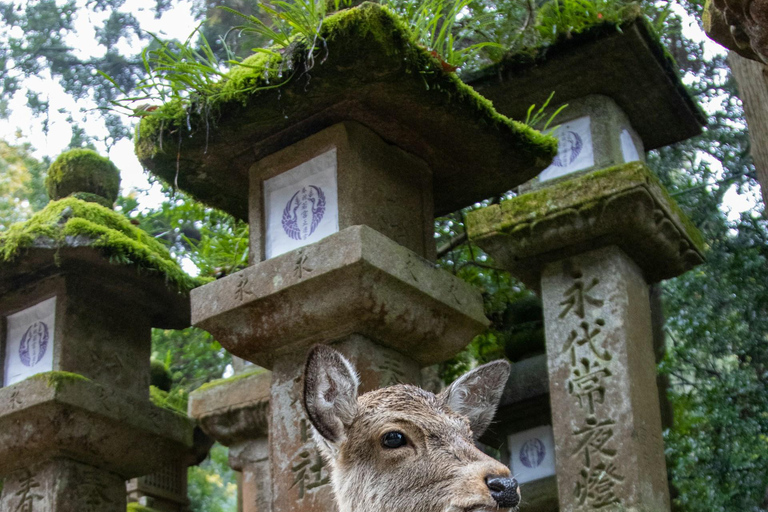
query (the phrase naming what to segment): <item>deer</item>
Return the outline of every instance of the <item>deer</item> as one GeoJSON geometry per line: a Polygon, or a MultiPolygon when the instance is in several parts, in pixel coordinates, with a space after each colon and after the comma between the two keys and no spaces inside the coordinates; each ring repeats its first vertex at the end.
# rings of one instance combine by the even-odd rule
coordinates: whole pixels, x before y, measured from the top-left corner
{"type": "Polygon", "coordinates": [[[358,395],[359,378],[353,365],[338,351],[326,345],[316,345],[309,351],[304,370],[303,406],[312,427],[313,440],[328,465],[333,494],[340,512],[517,512],[521,497],[519,487],[508,467],[479,450],[474,442],[485,431],[492,421],[510,371],[509,362],[496,361],[480,366],[460,377],[437,395],[413,385],[398,384],[358,395]]]}

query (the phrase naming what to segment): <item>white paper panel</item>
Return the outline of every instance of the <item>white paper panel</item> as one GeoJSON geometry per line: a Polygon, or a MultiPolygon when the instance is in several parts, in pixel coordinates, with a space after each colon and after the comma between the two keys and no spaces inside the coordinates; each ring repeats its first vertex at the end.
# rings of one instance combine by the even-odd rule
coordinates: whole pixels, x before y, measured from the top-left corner
{"type": "Polygon", "coordinates": [[[641,160],[636,146],[633,140],[631,135],[627,129],[623,129],[620,135],[620,141],[622,152],[623,158],[625,163],[641,160]]]}
{"type": "Polygon", "coordinates": [[[520,484],[555,475],[555,460],[553,432],[551,426],[546,425],[510,435],[508,439],[508,443],[511,455],[510,467],[513,474],[520,484]]]}
{"type": "Polygon", "coordinates": [[[53,355],[55,324],[55,310],[56,298],[54,297],[7,317],[7,331],[5,353],[4,378],[4,387],[13,384],[36,374],[53,370],[53,355]]]}
{"type": "Polygon", "coordinates": [[[264,182],[266,230],[265,255],[267,259],[315,242],[338,231],[337,152],[335,148],[264,182]]]}
{"type": "Polygon", "coordinates": [[[559,141],[558,152],[551,165],[539,174],[539,180],[545,181],[585,169],[594,165],[594,153],[590,122],[590,116],[585,116],[563,124],[556,129],[553,134],[559,141]]]}

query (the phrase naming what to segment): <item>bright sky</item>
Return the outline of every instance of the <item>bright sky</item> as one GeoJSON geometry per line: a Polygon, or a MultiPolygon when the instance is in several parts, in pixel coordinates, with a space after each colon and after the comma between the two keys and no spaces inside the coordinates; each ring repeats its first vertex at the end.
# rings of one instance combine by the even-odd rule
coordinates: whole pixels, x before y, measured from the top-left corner
{"type": "MultiPolygon", "coordinates": [[[[101,139],[107,136],[106,130],[98,120],[98,113],[93,111],[95,104],[84,101],[77,102],[62,91],[57,82],[49,77],[42,79],[26,80],[25,87],[40,93],[50,102],[49,133],[44,132],[41,120],[34,119],[26,104],[25,90],[20,91],[9,104],[12,114],[8,120],[0,120],[0,138],[10,142],[30,142],[36,150],[35,156],[41,158],[46,155],[54,158],[67,148],[72,135],[70,124],[66,119],[70,115],[87,130],[88,135],[101,139]],[[84,108],[88,112],[80,113],[84,108]]],[[[127,0],[121,10],[133,14],[145,29],[167,39],[186,39],[197,25],[191,14],[189,5],[183,3],[166,13],[159,19],[155,19],[153,8],[156,0],[127,0]]],[[[141,194],[140,199],[142,205],[150,208],[163,200],[158,186],[151,190],[146,175],[134,154],[132,140],[126,139],[117,143],[108,151],[104,143],[97,140],[95,144],[99,152],[110,157],[121,171],[123,193],[133,190],[147,190],[147,194],[141,194]]],[[[68,40],[67,44],[76,49],[80,57],[99,56],[93,52],[100,48],[93,44],[95,37],[94,27],[108,17],[108,12],[97,13],[81,9],[76,20],[77,37],[68,40]]],[[[120,49],[125,53],[139,53],[147,42],[136,39],[129,41],[122,40],[120,49]]],[[[85,6],[86,0],[78,0],[78,6],[85,6]]]]}
{"type": "MultiPolygon", "coordinates": [[[[46,155],[54,158],[66,148],[72,135],[71,127],[66,117],[71,114],[81,126],[85,127],[89,135],[102,139],[107,135],[98,119],[98,114],[92,111],[81,113],[81,109],[91,110],[95,106],[86,102],[77,102],[62,92],[55,80],[49,78],[31,79],[24,84],[28,88],[42,93],[50,103],[49,132],[45,134],[40,120],[34,119],[26,106],[26,97],[22,89],[9,104],[13,115],[7,120],[0,120],[0,138],[10,142],[30,142],[35,149],[37,158],[46,155]]],[[[194,30],[197,24],[191,15],[189,3],[182,3],[166,13],[159,19],[154,18],[153,6],[156,0],[127,0],[122,10],[133,14],[145,29],[164,38],[183,40],[194,30]]],[[[96,148],[103,154],[107,154],[121,170],[123,193],[133,190],[143,191],[139,195],[140,204],[145,207],[151,207],[160,203],[163,198],[158,186],[150,188],[146,175],[134,154],[132,141],[126,138],[108,150],[103,142],[95,141],[96,148]]],[[[92,43],[95,38],[94,25],[107,17],[109,13],[95,13],[82,9],[76,21],[77,36],[66,42],[84,57],[91,55],[99,48],[92,43]]],[[[689,38],[705,42],[705,55],[709,57],[724,51],[722,47],[708,39],[695,20],[687,16],[678,4],[672,7],[685,18],[684,34],[689,38]]],[[[754,190],[740,195],[733,186],[724,197],[731,216],[738,216],[739,212],[751,209],[759,202],[759,191],[754,190]]],[[[146,41],[121,41],[123,53],[139,53],[146,41]]],[[[717,104],[702,106],[711,112],[717,109],[717,104]]],[[[87,0],[78,0],[78,4],[84,6],[87,0]]],[[[22,5],[35,0],[21,0],[22,5]]]]}

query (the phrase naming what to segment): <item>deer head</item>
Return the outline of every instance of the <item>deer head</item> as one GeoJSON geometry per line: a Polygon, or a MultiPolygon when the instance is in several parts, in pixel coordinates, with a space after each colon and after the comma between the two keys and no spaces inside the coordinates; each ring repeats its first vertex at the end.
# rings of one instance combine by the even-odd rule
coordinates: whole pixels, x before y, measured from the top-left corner
{"type": "Polygon", "coordinates": [[[492,362],[467,373],[438,395],[410,385],[396,385],[357,396],[359,381],[354,368],[338,351],[319,344],[310,351],[305,368],[304,407],[314,428],[314,439],[324,457],[329,463],[334,493],[341,512],[483,512],[516,510],[520,497],[518,486],[507,467],[478,450],[473,443],[491,423],[511,367],[506,361],[492,362]]]}

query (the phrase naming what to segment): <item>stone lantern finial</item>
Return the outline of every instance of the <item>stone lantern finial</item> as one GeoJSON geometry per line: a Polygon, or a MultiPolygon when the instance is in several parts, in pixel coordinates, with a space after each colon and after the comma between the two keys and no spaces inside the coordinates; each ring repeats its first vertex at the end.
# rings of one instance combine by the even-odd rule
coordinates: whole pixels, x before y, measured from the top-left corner
{"type": "Polygon", "coordinates": [[[100,204],[111,209],[118,196],[120,183],[120,173],[116,166],[107,158],[90,149],[72,149],[61,154],[50,167],[45,181],[45,185],[49,196],[54,201],[67,197],[71,197],[100,204]]]}

